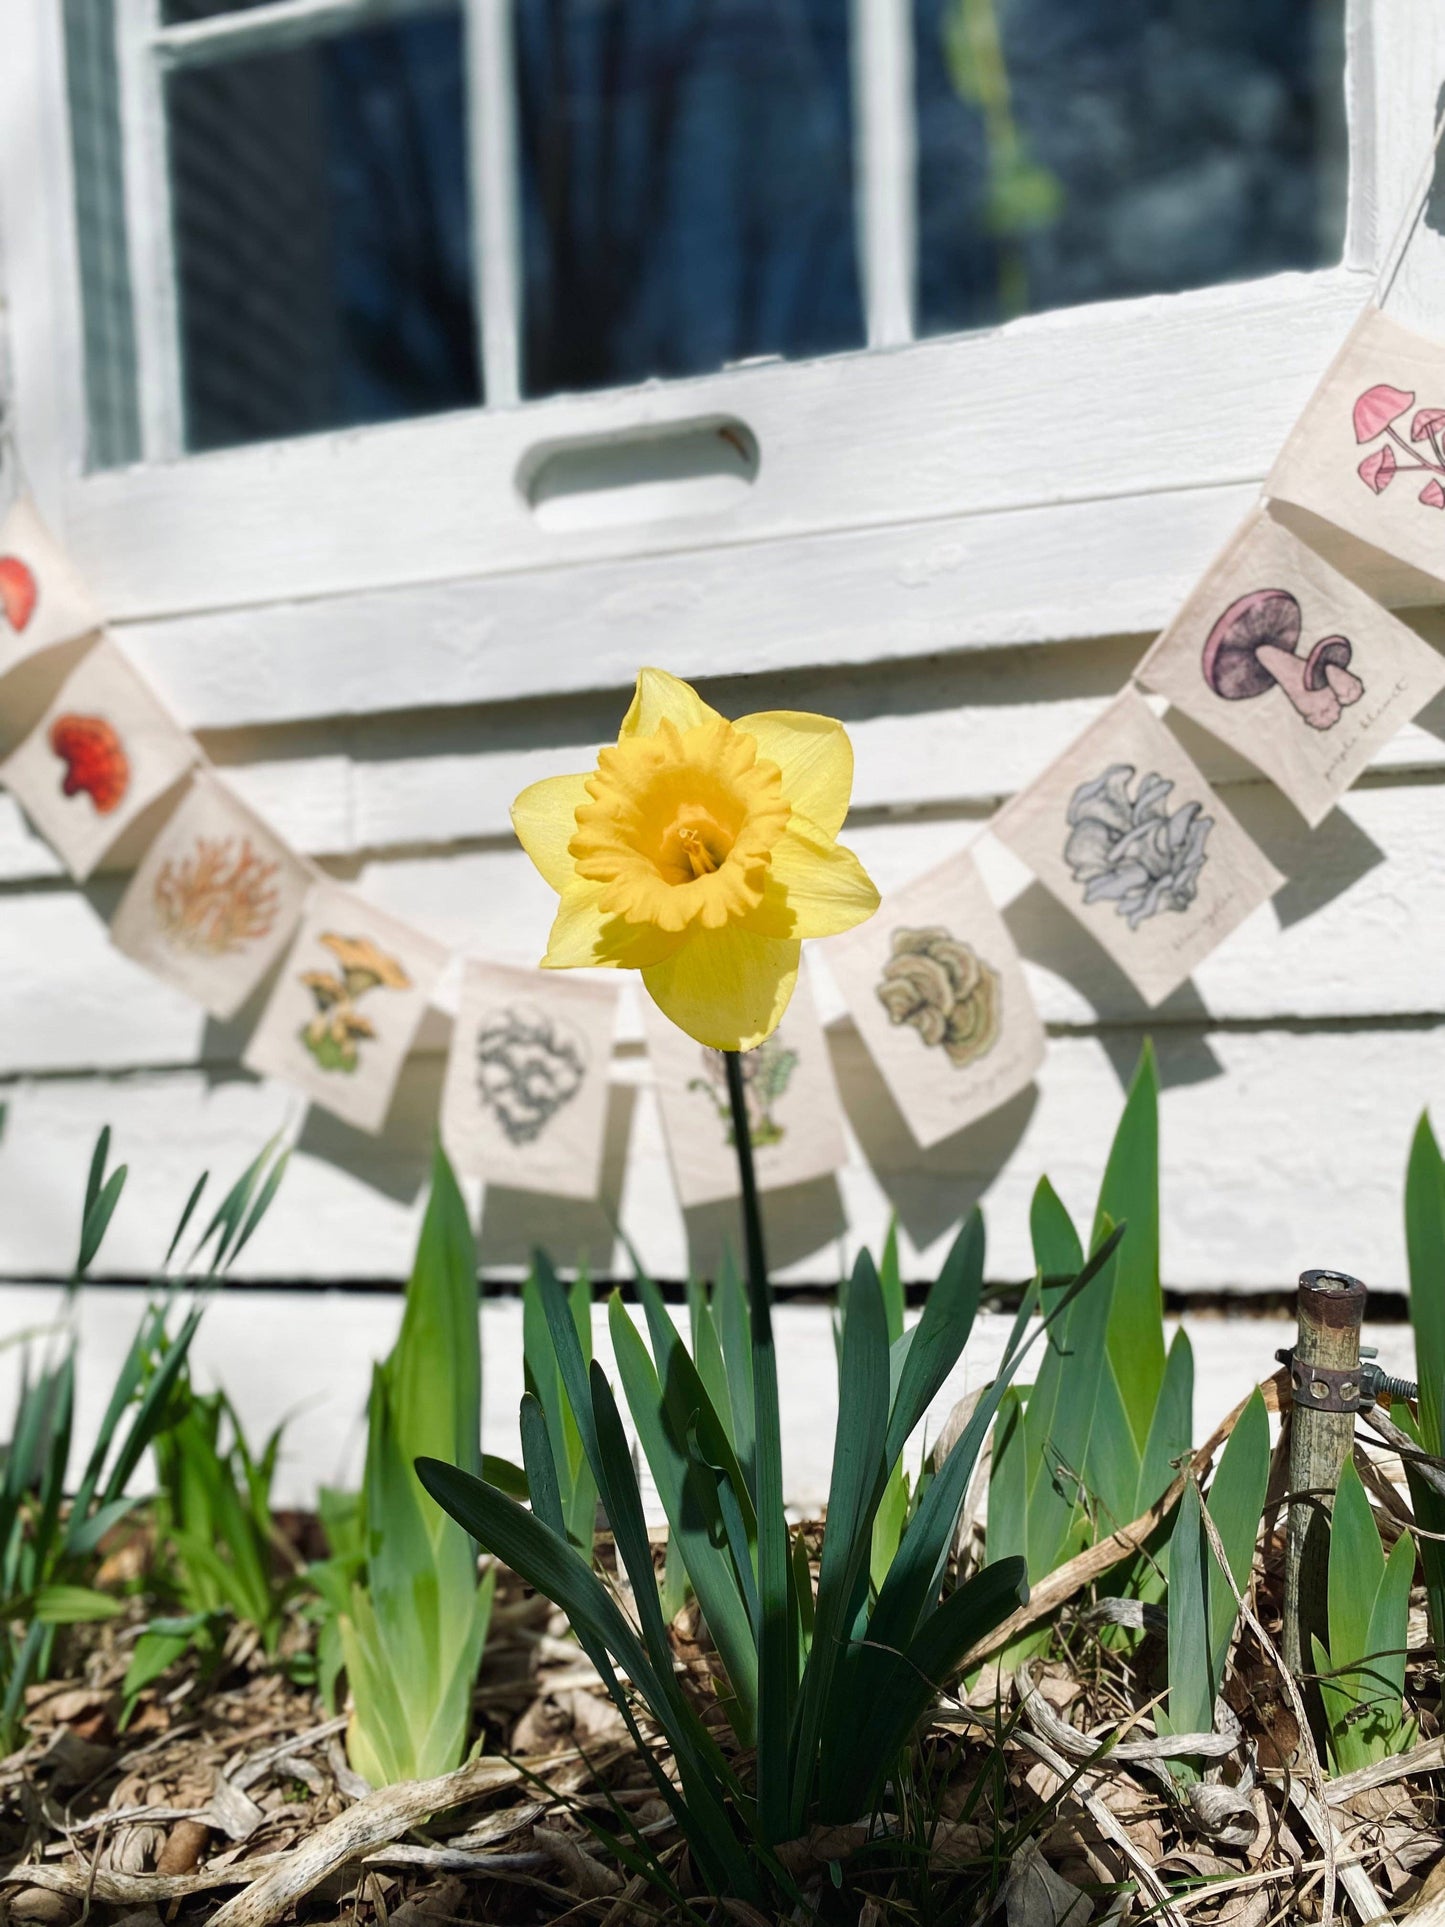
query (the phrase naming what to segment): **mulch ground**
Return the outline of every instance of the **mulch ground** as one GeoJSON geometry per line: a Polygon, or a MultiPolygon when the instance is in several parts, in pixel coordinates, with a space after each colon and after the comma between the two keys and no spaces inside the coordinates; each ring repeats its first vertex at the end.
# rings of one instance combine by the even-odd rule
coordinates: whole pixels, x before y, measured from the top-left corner
{"type": "MultiPolygon", "coordinates": [[[[372,1791],[346,1765],[344,1723],[288,1677],[287,1663],[313,1636],[309,1623],[294,1617],[275,1661],[240,1627],[208,1678],[185,1661],[146,1692],[122,1732],[120,1682],[145,1612],[65,1635],[64,1673],[28,1695],[26,1745],[0,1763],[0,1921],[260,1926],[291,1919],[420,1927],[420,1923],[725,1920],[774,1927],[746,1905],[701,1894],[673,1819],[597,1676],[553,1608],[503,1573],[476,1701],[478,1756],[443,1781],[372,1791]],[[623,1813],[665,1867],[682,1904],[617,1862],[587,1822],[618,1832],[623,1813]]],[[[997,1919],[1018,1927],[1138,1920],[1244,1927],[1323,1919],[1415,1918],[1419,1927],[1445,1923],[1445,1823],[1439,1670],[1418,1610],[1411,1621],[1410,1689],[1422,1736],[1411,1753],[1344,1780],[1326,1781],[1300,1728],[1298,1691],[1277,1663],[1279,1543],[1268,1540],[1226,1695],[1238,1730],[1225,1732],[1200,1789],[1174,1781],[1148,1717],[1162,1636],[1151,1618],[1126,1635],[1093,1608],[1086,1587],[1056,1611],[1048,1659],[1005,1672],[988,1663],[934,1712],[913,1784],[891,1788],[888,1807],[864,1825],[815,1834],[780,1851],[806,1903],[785,1918],[876,1926],[997,1919]]],[[[709,1660],[688,1612],[674,1628],[679,1668],[705,1706],[712,1701],[709,1660]]]]}

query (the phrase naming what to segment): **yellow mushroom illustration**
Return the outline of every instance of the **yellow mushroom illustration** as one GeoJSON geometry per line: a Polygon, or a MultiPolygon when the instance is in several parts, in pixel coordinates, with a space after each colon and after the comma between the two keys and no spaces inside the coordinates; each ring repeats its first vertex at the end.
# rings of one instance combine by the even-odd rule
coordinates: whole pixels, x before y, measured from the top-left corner
{"type": "Polygon", "coordinates": [[[319,940],[337,959],[340,971],[312,970],[301,973],[301,980],[317,1001],[317,1014],[301,1029],[301,1040],[322,1069],[354,1073],[359,1063],[358,1043],[378,1035],[371,1019],[356,1008],[360,999],[377,988],[400,990],[411,988],[411,980],[402,965],[369,939],[327,932],[319,940]]]}

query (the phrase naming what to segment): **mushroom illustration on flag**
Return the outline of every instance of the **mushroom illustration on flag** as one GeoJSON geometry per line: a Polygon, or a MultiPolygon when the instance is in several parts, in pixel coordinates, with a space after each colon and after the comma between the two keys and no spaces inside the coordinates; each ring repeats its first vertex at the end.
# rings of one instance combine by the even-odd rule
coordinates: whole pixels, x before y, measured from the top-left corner
{"type": "Polygon", "coordinates": [[[1321,732],[1337,725],[1344,708],[1360,701],[1365,684],[1350,670],[1352,643],[1342,635],[1325,636],[1303,655],[1297,651],[1303,625],[1301,607],[1294,595],[1282,588],[1265,588],[1245,594],[1230,604],[1215,622],[1204,644],[1201,662],[1204,681],[1215,694],[1225,701],[1248,700],[1279,687],[1305,723],[1321,732]]]}
{"type": "Polygon", "coordinates": [[[476,1040],[477,1093],[512,1145],[527,1145],[539,1138],[557,1112],[577,1097],[587,1073],[589,1055],[585,1038],[572,1026],[529,1005],[514,1005],[491,1013],[482,1023],[476,1040]]]}
{"type": "Polygon", "coordinates": [[[1380,442],[1358,465],[1359,478],[1376,494],[1382,494],[1400,473],[1421,473],[1429,476],[1418,496],[1420,503],[1435,509],[1445,509],[1445,446],[1442,442],[1442,430],[1445,426],[1445,407],[1422,407],[1413,414],[1407,440],[1396,425],[1414,406],[1416,394],[1380,382],[1360,395],[1353,406],[1353,423],[1356,440],[1361,445],[1380,442]],[[1402,461],[1396,452],[1397,447],[1407,459],[1402,461]]]}
{"type": "Polygon", "coordinates": [[[972,946],[938,925],[924,928],[898,928],[892,932],[891,952],[875,991],[893,1024],[914,1027],[926,1047],[941,1047],[949,1061],[960,1070],[990,1051],[1000,1035],[1000,975],[980,958],[972,946]]]}
{"type": "Polygon", "coordinates": [[[1192,800],[1170,811],[1166,804],[1175,782],[1153,771],[1143,774],[1132,797],[1129,789],[1136,768],[1123,763],[1110,766],[1101,776],[1076,786],[1067,809],[1069,832],[1063,855],[1088,904],[1111,900],[1132,931],[1161,911],[1184,912],[1196,900],[1199,875],[1208,859],[1205,846],[1215,822],[1192,800]]]}
{"type": "MultiPolygon", "coordinates": [[[[788,1047],[777,1031],[740,1059],[750,1139],[755,1151],[780,1143],[787,1135],[787,1127],[774,1116],[774,1107],[785,1094],[800,1060],[797,1051],[788,1047]]],[[[724,1052],[705,1047],[701,1055],[706,1075],[689,1080],[688,1091],[703,1093],[712,1102],[729,1146],[735,1145],[731,1108],[726,1093],[726,1072],[724,1052]]]]}
{"type": "Polygon", "coordinates": [[[39,589],[35,576],[26,563],[16,555],[0,555],[0,612],[12,630],[18,634],[25,630],[33,615],[38,601],[39,589]]]}
{"type": "Polygon", "coordinates": [[[362,997],[378,988],[403,990],[411,988],[411,979],[399,963],[369,939],[326,932],[319,941],[337,957],[340,972],[317,970],[302,973],[301,981],[311,990],[318,1007],[317,1014],[301,1029],[301,1040],[323,1070],[354,1073],[359,1065],[358,1043],[378,1035],[372,1021],[356,1007],[362,997]]]}
{"type": "Polygon", "coordinates": [[[65,713],[56,718],[49,731],[49,746],[66,767],[61,787],[66,798],[88,795],[98,815],[107,815],[119,807],[130,785],[130,763],[116,729],[102,717],[65,713]]]}

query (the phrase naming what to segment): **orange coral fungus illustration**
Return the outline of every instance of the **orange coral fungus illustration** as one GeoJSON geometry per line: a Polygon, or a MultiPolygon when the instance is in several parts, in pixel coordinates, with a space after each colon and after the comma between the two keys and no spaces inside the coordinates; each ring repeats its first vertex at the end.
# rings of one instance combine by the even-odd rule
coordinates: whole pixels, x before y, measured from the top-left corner
{"type": "Polygon", "coordinates": [[[66,713],[57,718],[50,728],[49,740],[52,750],[67,766],[61,789],[68,798],[88,794],[97,813],[109,814],[119,806],[130,785],[130,764],[118,734],[109,722],[100,717],[66,713]]]}
{"type": "Polygon", "coordinates": [[[34,613],[38,598],[38,585],[32,571],[19,557],[8,555],[0,556],[0,609],[9,625],[17,633],[23,632],[34,613]]]}
{"type": "Polygon", "coordinates": [[[235,839],[198,836],[193,849],[184,856],[166,860],[157,874],[152,893],[155,913],[163,934],[175,948],[216,957],[234,954],[272,932],[281,902],[274,884],[279,865],[260,856],[243,836],[237,849],[235,839]]]}
{"type": "Polygon", "coordinates": [[[377,988],[410,989],[411,981],[401,964],[380,950],[370,939],[325,933],[319,941],[337,957],[340,971],[313,970],[302,973],[301,981],[312,991],[319,1013],[302,1028],[300,1039],[322,1069],[353,1073],[359,1065],[358,1043],[378,1035],[372,1021],[355,1007],[361,998],[377,988]]]}

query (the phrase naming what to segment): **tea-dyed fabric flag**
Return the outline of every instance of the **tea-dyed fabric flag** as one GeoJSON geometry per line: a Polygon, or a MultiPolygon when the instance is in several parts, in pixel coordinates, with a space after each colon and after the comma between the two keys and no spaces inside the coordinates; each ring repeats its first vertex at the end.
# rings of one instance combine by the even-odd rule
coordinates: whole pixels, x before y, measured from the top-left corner
{"type": "Polygon", "coordinates": [[[0,677],[41,651],[99,630],[104,619],[69,560],[49,534],[29,498],[19,498],[0,523],[0,677]]]}
{"type": "Polygon", "coordinates": [[[1286,794],[1312,826],[1323,818],[1390,737],[1445,685],[1445,658],[1261,509],[1247,519],[1141,664],[1137,679],[1248,758],[1286,794]]]}
{"type": "Polygon", "coordinates": [[[448,958],[445,948],[349,891],[324,883],[313,890],[298,934],[242,1060],[248,1069],[282,1078],[345,1121],[373,1135],[383,1128],[400,1073],[448,958]]]}
{"type": "Polygon", "coordinates": [[[1034,784],[1014,798],[989,827],[1094,936],[1151,1006],[1188,978],[1197,964],[1285,881],[1217,797],[1178,741],[1132,689],[1121,695],[1034,784]]]}
{"type": "Polygon", "coordinates": [[[0,768],[0,777],[75,877],[85,879],[136,818],[184,776],[198,758],[194,740],[168,714],[119,648],[104,635],[73,670],[36,726],[0,768]]]}
{"type": "Polygon", "coordinates": [[[1268,496],[1302,507],[1438,580],[1445,581],[1445,346],[1410,331],[1370,306],[1355,325],[1285,443],[1264,486],[1268,496]]]}
{"type": "Polygon", "coordinates": [[[1046,1054],[1046,1038],[1012,938],[971,855],[965,850],[886,897],[873,919],[829,943],[826,957],[859,1031],[918,1145],[929,1147],[993,1111],[1030,1083],[1046,1054]]]}
{"type": "Polygon", "coordinates": [[[229,1019],[251,995],[291,939],[304,908],[312,877],[305,864],[210,771],[197,771],[183,799],[145,853],[111,923],[111,939],[120,950],[189,995],[216,1018],[229,1019]]]}
{"type": "Polygon", "coordinates": [[[493,1184],[573,1199],[594,1200],[600,1189],[609,1089],[609,1072],[619,993],[615,984],[470,960],[466,963],[460,1008],[455,1022],[442,1103],[441,1137],[458,1168],[493,1184]]]}
{"type": "MultiPolygon", "coordinates": [[[[740,1056],[758,1188],[771,1190],[823,1177],[843,1166],[847,1153],[841,1122],[841,1109],[827,1044],[804,968],[781,1024],[760,1046],[740,1056]]],[[[739,1195],[739,1185],[723,1053],[700,1044],[673,1025],[649,999],[644,1006],[644,1022],[654,1079],[679,1200],[685,1210],[739,1195]]]]}

